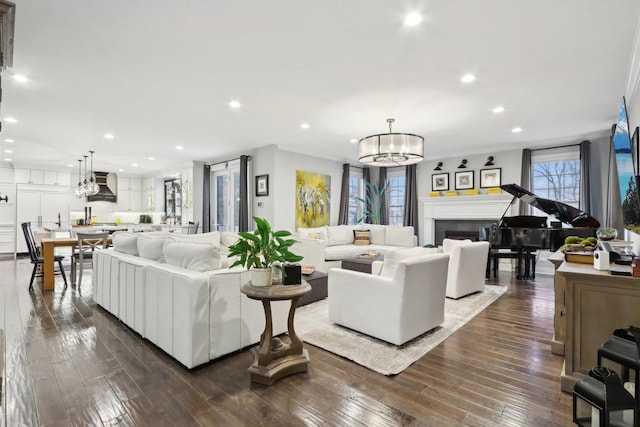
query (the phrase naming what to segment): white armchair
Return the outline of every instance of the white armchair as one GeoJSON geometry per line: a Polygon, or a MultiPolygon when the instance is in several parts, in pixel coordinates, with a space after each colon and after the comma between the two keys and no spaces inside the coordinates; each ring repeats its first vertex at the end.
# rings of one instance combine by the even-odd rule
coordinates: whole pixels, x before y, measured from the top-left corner
{"type": "Polygon", "coordinates": [[[380,275],[376,275],[334,268],[329,270],[328,282],[329,320],[336,323],[396,345],[400,345],[436,327],[444,322],[444,309],[446,280],[449,256],[444,254],[420,255],[402,255],[402,251],[393,251],[385,256],[384,264],[380,275]]]}
{"type": "Polygon", "coordinates": [[[470,240],[462,241],[450,239],[444,239],[443,244],[443,253],[447,253],[450,257],[447,277],[446,296],[450,298],[457,299],[475,292],[483,291],[484,287],[487,261],[489,250],[489,242],[471,242],[470,240]]]}

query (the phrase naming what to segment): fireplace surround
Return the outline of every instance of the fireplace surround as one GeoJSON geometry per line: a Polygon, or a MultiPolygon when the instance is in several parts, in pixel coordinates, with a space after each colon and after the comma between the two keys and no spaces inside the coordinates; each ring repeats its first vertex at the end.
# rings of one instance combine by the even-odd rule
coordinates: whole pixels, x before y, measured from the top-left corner
{"type": "MultiPolygon", "coordinates": [[[[471,230],[481,226],[488,226],[502,217],[505,212],[507,216],[516,215],[517,204],[510,204],[514,196],[505,193],[499,195],[456,196],[444,197],[430,197],[420,199],[423,209],[422,244],[435,244],[438,238],[436,234],[436,221],[453,221],[460,230],[471,230]]],[[[444,229],[441,234],[444,238],[444,229]]]]}

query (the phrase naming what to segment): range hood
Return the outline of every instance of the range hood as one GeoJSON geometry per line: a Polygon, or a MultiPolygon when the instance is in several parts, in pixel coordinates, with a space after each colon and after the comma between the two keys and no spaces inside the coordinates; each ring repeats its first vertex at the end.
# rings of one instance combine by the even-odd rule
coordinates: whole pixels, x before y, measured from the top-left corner
{"type": "Polygon", "coordinates": [[[99,186],[99,191],[97,194],[87,197],[88,202],[97,201],[104,201],[108,202],[117,203],[117,196],[108,185],[108,172],[101,172],[95,171],[96,182],[99,186]]]}

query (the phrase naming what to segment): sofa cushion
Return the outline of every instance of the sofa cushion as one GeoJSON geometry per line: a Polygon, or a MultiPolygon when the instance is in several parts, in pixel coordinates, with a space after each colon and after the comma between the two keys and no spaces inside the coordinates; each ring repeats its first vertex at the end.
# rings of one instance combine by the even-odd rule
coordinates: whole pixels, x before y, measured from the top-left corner
{"type": "Polygon", "coordinates": [[[368,229],[370,232],[370,244],[385,245],[385,232],[386,226],[382,225],[368,224],[363,224],[363,229],[368,229]]]}
{"type": "Polygon", "coordinates": [[[387,226],[385,230],[385,244],[393,246],[414,247],[414,228],[410,226],[404,227],[397,227],[387,226]]]}
{"type": "Polygon", "coordinates": [[[354,244],[354,236],[353,231],[361,228],[358,226],[354,226],[340,225],[338,226],[333,226],[327,227],[328,239],[327,245],[330,246],[337,245],[354,244]]]}
{"type": "Polygon", "coordinates": [[[140,257],[161,263],[165,263],[163,248],[165,242],[168,236],[164,235],[146,235],[142,232],[137,240],[138,253],[140,257]]]}
{"type": "Polygon", "coordinates": [[[219,268],[220,264],[220,253],[219,248],[210,243],[184,242],[177,242],[167,239],[164,245],[164,256],[166,263],[172,265],[195,271],[202,272],[219,268]]]}
{"type": "Polygon", "coordinates": [[[427,254],[426,248],[418,247],[411,248],[401,249],[389,251],[385,254],[382,268],[380,272],[380,276],[387,277],[392,277],[394,276],[399,263],[402,260],[418,256],[427,254]]]}
{"type": "Polygon", "coordinates": [[[357,245],[369,245],[370,243],[370,231],[368,230],[355,230],[353,231],[354,235],[354,244],[357,245]]]}
{"type": "Polygon", "coordinates": [[[216,231],[212,232],[197,234],[189,234],[191,235],[177,233],[173,233],[170,235],[170,239],[176,242],[189,242],[206,243],[210,243],[216,246],[220,247],[221,237],[221,233],[216,231]]]}
{"type": "Polygon", "coordinates": [[[302,238],[315,239],[322,240],[326,242],[327,240],[327,227],[318,227],[316,228],[298,228],[298,236],[302,238]]]}
{"type": "Polygon", "coordinates": [[[125,232],[121,232],[115,232],[112,236],[112,244],[115,251],[129,254],[133,255],[138,256],[137,240],[140,234],[136,233],[125,232]]]}

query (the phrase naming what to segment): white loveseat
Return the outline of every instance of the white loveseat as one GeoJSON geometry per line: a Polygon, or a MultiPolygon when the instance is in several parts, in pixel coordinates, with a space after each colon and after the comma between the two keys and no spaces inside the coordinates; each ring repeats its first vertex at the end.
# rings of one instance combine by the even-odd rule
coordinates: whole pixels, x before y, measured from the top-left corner
{"type": "MultiPolygon", "coordinates": [[[[96,302],[131,328],[166,352],[187,368],[191,368],[258,342],[264,327],[264,312],[260,302],[249,299],[240,292],[241,285],[250,280],[250,272],[238,267],[228,269],[231,262],[226,256],[228,246],[237,240],[237,234],[216,232],[193,235],[177,235],[166,233],[136,233],[118,232],[113,235],[113,248],[95,252],[93,259],[93,274],[94,294],[96,302]]],[[[274,335],[285,332],[289,307],[288,301],[272,303],[274,335]]]]}
{"type": "Polygon", "coordinates": [[[327,273],[331,267],[341,267],[342,260],[354,257],[358,254],[368,251],[375,251],[383,255],[388,251],[405,247],[415,247],[418,243],[412,226],[402,227],[366,224],[352,225],[326,226],[315,228],[298,228],[297,233],[297,242],[292,248],[293,252],[304,257],[303,264],[314,266],[316,270],[327,273]],[[369,244],[355,244],[355,231],[369,231],[369,244]]]}

